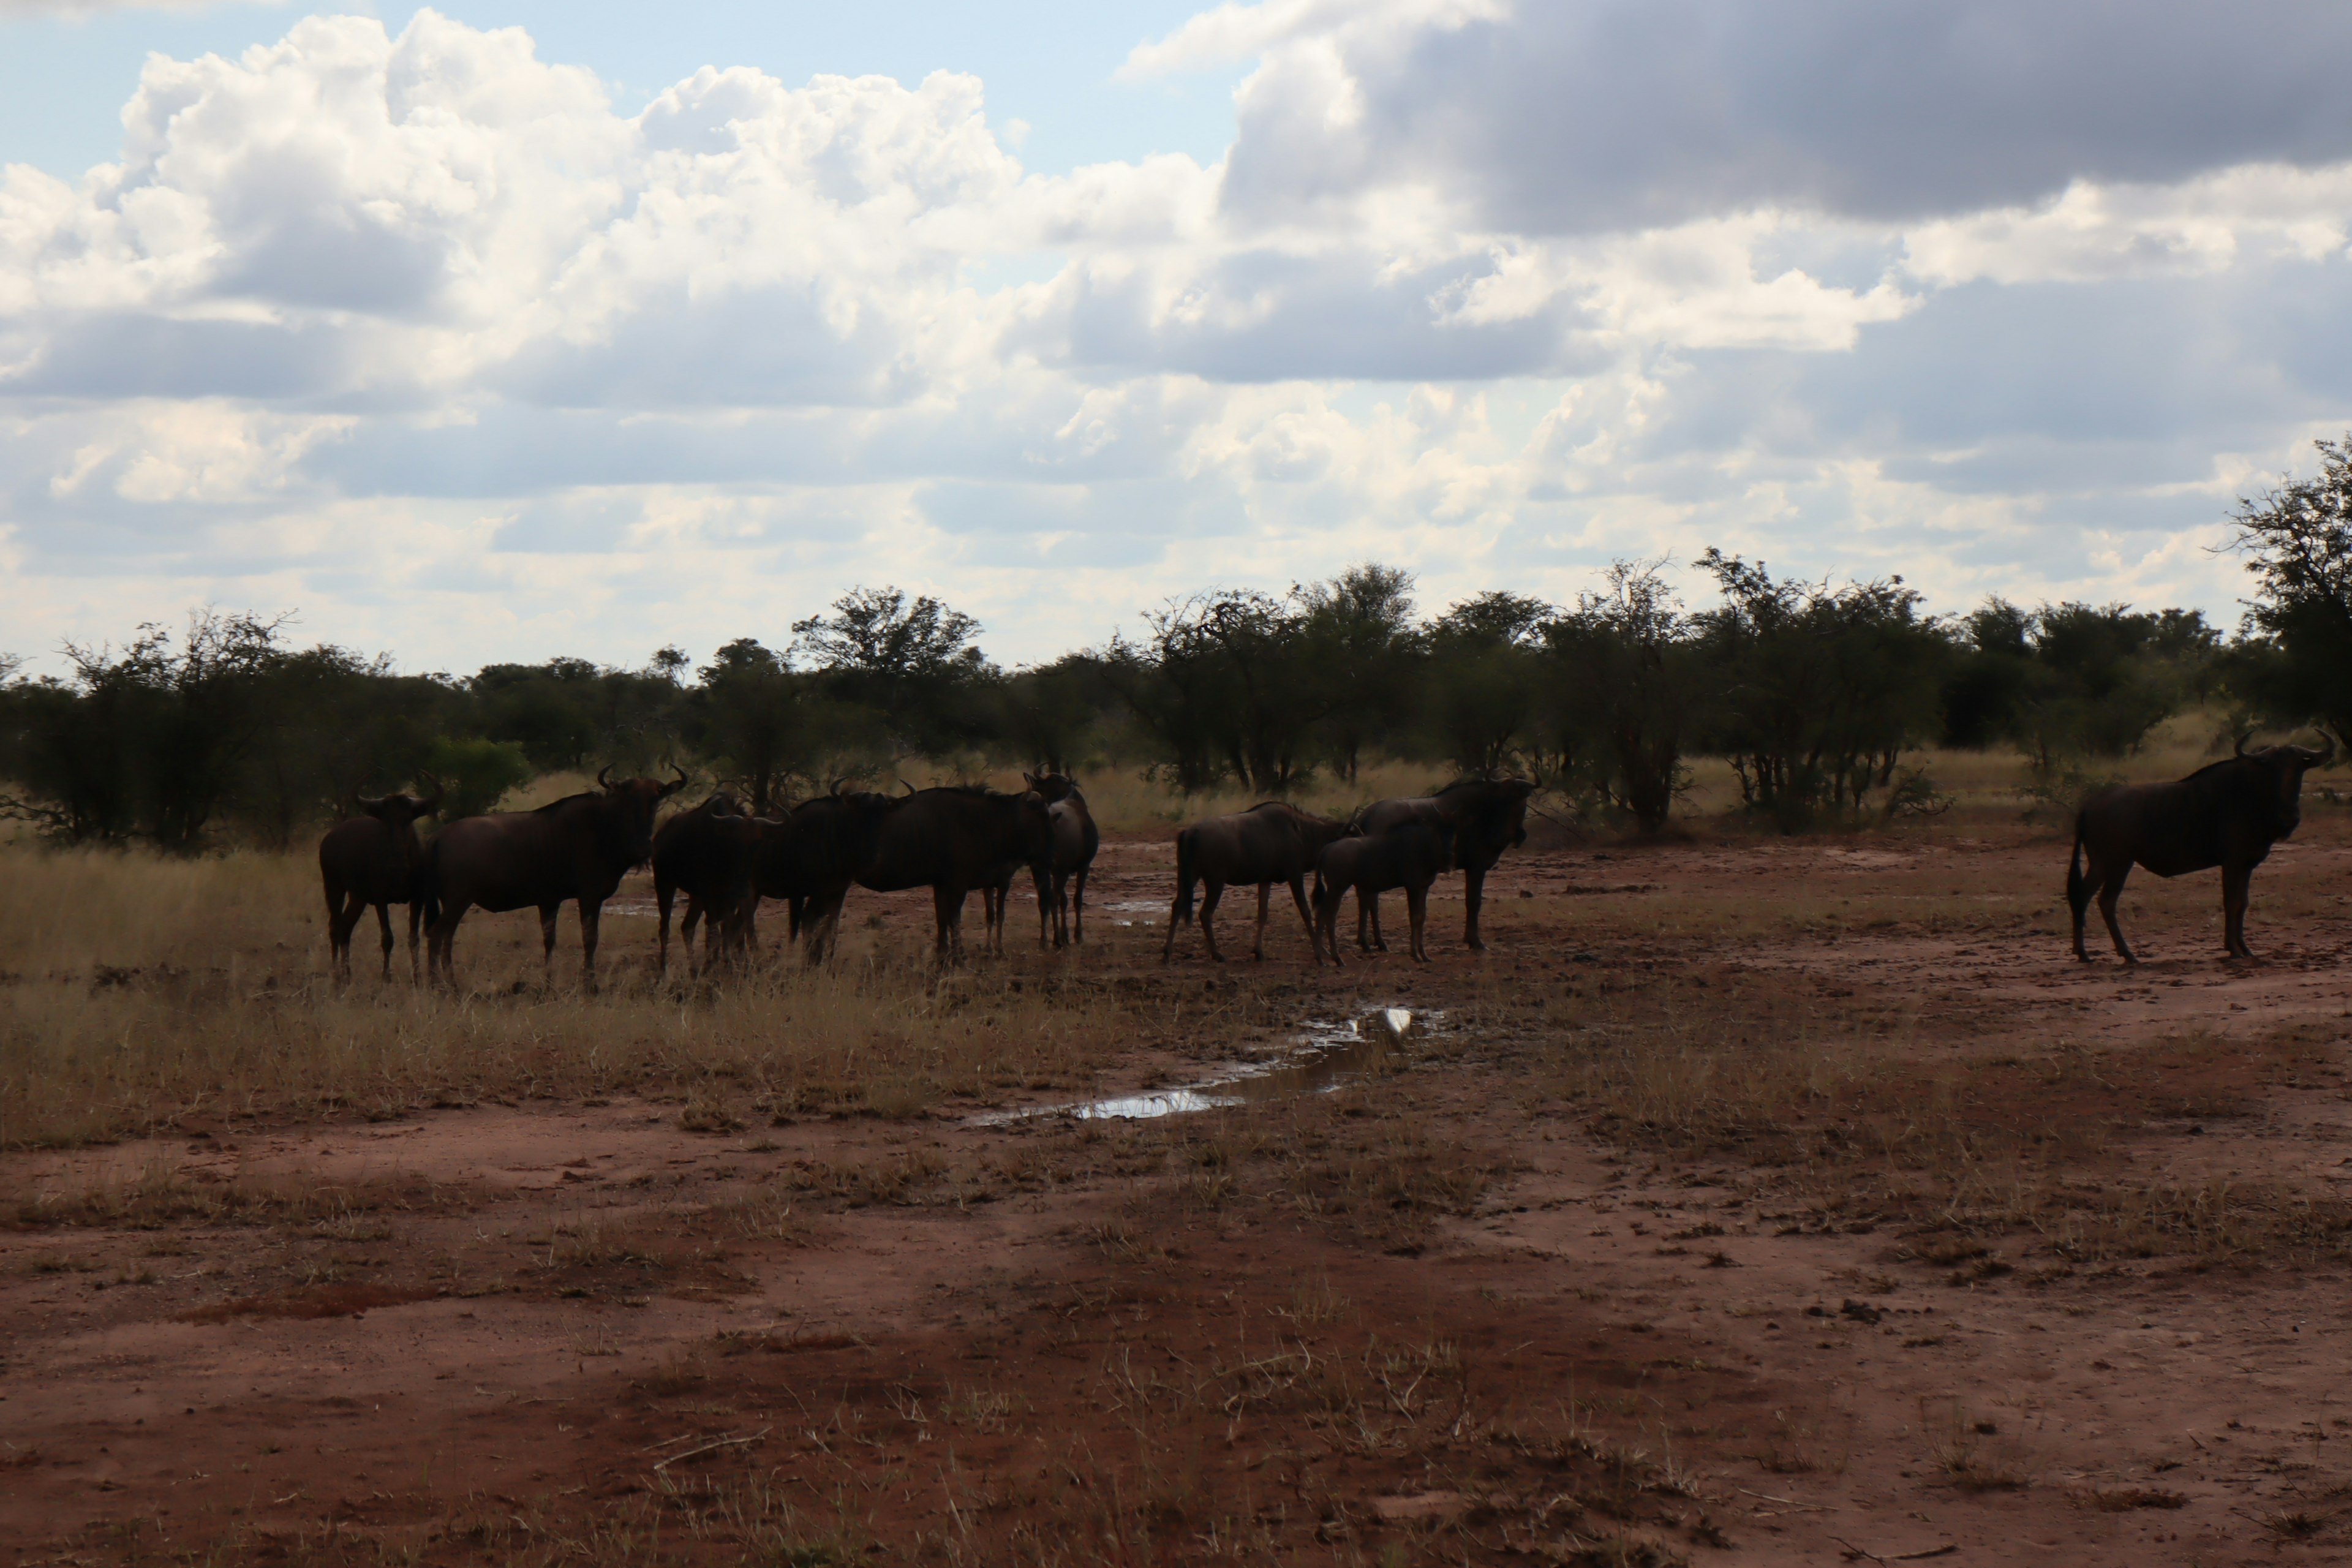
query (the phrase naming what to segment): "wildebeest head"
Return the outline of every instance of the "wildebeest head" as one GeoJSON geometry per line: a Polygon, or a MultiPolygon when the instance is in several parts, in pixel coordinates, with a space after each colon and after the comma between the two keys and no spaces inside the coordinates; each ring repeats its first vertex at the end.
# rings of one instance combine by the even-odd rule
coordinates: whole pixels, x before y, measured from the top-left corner
{"type": "Polygon", "coordinates": [[[611,829],[629,864],[640,864],[651,857],[655,816],[661,801],[682,788],[690,781],[685,772],[673,766],[676,779],[667,784],[648,776],[613,780],[609,763],[597,777],[611,829]]]}
{"type": "Polygon", "coordinates": [[[1068,776],[1053,773],[1038,775],[1024,772],[1023,775],[1025,790],[1040,795],[1049,805],[1068,798],[1078,791],[1076,781],[1068,776]]]}
{"type": "Polygon", "coordinates": [[[446,786],[430,773],[423,777],[433,785],[431,794],[422,796],[410,793],[396,793],[376,797],[356,795],[352,797],[360,814],[373,817],[396,830],[437,811],[446,795],[446,786]]]}
{"type": "Polygon", "coordinates": [[[2284,744],[2245,750],[2242,737],[2236,746],[2237,760],[2252,764],[2260,771],[2263,803],[2270,817],[2266,826],[2276,838],[2289,837],[2300,825],[2299,797],[2304,774],[2313,768],[2326,765],[2334,760],[2335,748],[2332,740],[2325,750],[2284,744]]]}
{"type": "Polygon", "coordinates": [[[1465,862],[1483,852],[1499,855],[1504,849],[1522,846],[1526,839],[1525,821],[1528,801],[1537,786],[1528,780],[1507,779],[1463,779],[1440,790],[1436,797],[1455,829],[1455,856],[1465,862]]]}

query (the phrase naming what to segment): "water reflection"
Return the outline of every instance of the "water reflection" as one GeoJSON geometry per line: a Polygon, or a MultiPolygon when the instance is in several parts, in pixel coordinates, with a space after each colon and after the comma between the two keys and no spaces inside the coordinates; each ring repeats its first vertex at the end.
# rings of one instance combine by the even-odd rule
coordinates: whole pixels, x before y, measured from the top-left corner
{"type": "Polygon", "coordinates": [[[1352,1079],[1386,1069],[1402,1060],[1400,1044],[1430,1029],[1442,1015],[1383,1006],[1345,1022],[1311,1021],[1291,1051],[1265,1063],[1227,1068],[1221,1076],[1181,1086],[1110,1097],[1090,1101],[989,1114],[976,1120],[998,1124],[1026,1117],[1066,1114],[1079,1119],[1151,1119],[1329,1091],[1352,1079]]]}

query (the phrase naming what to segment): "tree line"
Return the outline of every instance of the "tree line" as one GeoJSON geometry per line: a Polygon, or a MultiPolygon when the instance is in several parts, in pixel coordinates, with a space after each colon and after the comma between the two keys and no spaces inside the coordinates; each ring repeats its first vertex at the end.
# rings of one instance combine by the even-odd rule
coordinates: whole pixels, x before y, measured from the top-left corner
{"type": "Polygon", "coordinates": [[[285,845],[352,798],[431,773],[448,786],[448,814],[480,812],[539,773],[686,761],[764,813],[842,777],[887,780],[913,758],[967,777],[1009,763],[1066,773],[1110,761],[1141,765],[1187,794],[1231,785],[1281,796],[1321,775],[1352,783],[1367,760],[1393,756],[1465,773],[1531,776],[1572,809],[1655,830],[1666,822],[1698,756],[1727,761],[1747,810],[1787,830],[1878,811],[1931,808],[1934,785],[1903,762],[1923,746],[2014,749],[2041,789],[2057,793],[2133,750],[2164,720],[2196,704],[2222,704],[2238,728],[2315,724],[2352,742],[2352,440],[2319,443],[2321,472],[2242,501],[2233,517],[2257,593],[2234,637],[2191,610],[1990,600],[1971,613],[1935,616],[1899,576],[1848,583],[1772,575],[1765,564],[1711,550],[1694,563],[1714,600],[1686,606],[1654,562],[1619,562],[1570,605],[1495,590],[1423,616],[1410,572],[1370,563],[1284,594],[1214,589],[1164,605],[1105,646],[1008,672],[982,655],[978,621],[927,595],[859,587],[771,643],[739,637],[700,664],[666,646],[635,669],[573,658],[488,666],[469,676],[402,674],[386,657],[290,643],[285,622],[205,610],[180,631],[145,626],[121,647],[67,646],[68,676],[25,678],[0,663],[0,811],[69,843],[148,842],[184,852],[228,836],[285,845]]]}

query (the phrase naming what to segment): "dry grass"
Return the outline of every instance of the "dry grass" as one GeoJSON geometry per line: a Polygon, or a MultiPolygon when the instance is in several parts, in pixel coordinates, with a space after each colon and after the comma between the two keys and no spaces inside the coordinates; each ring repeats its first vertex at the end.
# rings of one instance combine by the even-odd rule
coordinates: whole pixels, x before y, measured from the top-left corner
{"type": "Polygon", "coordinates": [[[916,950],[893,951],[875,937],[825,973],[781,963],[719,988],[658,989],[642,973],[637,917],[607,917],[608,983],[600,994],[539,986],[536,942],[521,918],[469,923],[459,942],[463,972],[499,989],[455,995],[365,978],[344,989],[326,975],[314,871],[300,858],[240,854],[187,862],[126,855],[0,851],[0,947],[15,967],[0,984],[0,1148],[65,1144],[154,1130],[188,1118],[352,1110],[383,1117],[442,1100],[626,1090],[675,1096],[683,1126],[717,1131],[757,1116],[850,1111],[907,1117],[945,1098],[1078,1085],[1133,1038],[1115,1005],[1089,987],[1048,991],[992,971],[937,976],[916,950]]]}

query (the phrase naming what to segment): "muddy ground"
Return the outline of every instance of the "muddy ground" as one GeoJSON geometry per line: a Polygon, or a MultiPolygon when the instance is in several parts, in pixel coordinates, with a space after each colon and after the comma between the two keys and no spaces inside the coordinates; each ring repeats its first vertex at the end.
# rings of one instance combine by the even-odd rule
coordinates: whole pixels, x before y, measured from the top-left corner
{"type": "MultiPolygon", "coordinates": [[[[1408,1037],[1206,1097],[1212,1109],[1139,1121],[1024,1114],[1062,1096],[940,1106],[902,1120],[627,1100],[455,1104],[387,1121],[184,1124],[166,1140],[0,1156],[0,1549],[17,1561],[858,1561],[2273,1563],[2352,1561],[2352,1321],[2340,1189],[2352,1174],[2343,1028],[2352,1011],[2352,821],[2322,815],[2256,877],[2252,967],[2221,962],[2215,879],[2136,882],[2125,909],[2146,964],[2075,963],[2063,938],[2063,844],[1998,821],[1851,838],[1528,848],[1489,882],[1486,954],[1464,950],[1458,890],[1435,905],[1432,965],[1391,952],[1336,973],[1310,967],[1296,916],[1276,906],[1265,963],[1209,964],[1189,931],[1163,970],[1165,843],[1106,845],[1081,956],[1038,954],[1021,903],[1007,967],[1118,986],[1131,1005],[1188,1020],[1104,1079],[1107,1096],[1230,1078],[1381,1006],[1415,1014],[1408,1037]],[[1580,1064],[1703,1033],[1735,1050],[1752,1026],[1759,1049],[1822,1048],[1947,1075],[1919,1092],[1680,1120],[1580,1075],[1580,1064]],[[1969,1129],[1940,1154],[1874,1162],[1839,1152],[1891,1116],[1969,1129]],[[2095,1235],[1991,1190],[2023,1161],[2105,1217],[2095,1235]]],[[[925,900],[857,894],[853,921],[927,922],[925,900]]],[[[1227,952],[1246,955],[1245,909],[1226,901],[1227,952]]]]}

